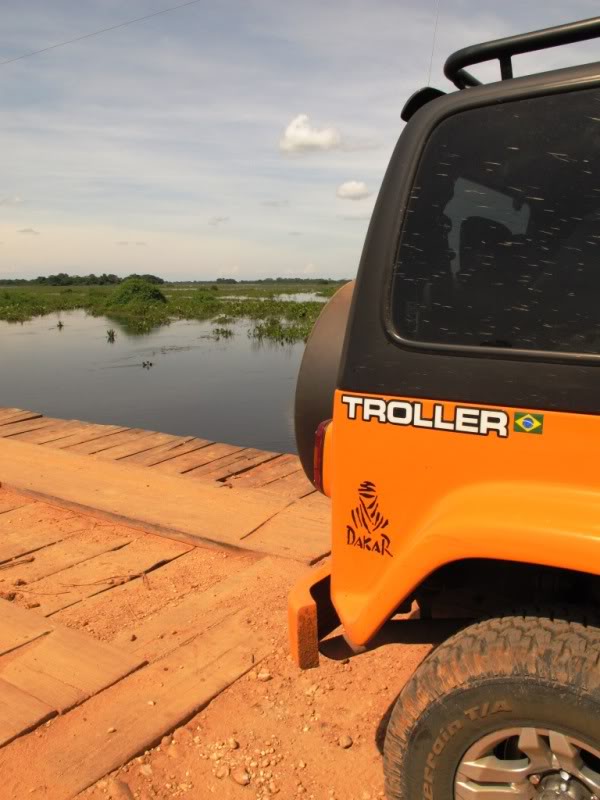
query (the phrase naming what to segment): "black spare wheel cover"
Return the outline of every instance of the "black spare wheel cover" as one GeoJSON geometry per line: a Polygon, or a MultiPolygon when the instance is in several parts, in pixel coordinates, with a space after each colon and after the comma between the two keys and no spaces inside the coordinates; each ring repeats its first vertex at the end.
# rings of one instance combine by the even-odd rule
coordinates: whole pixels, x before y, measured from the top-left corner
{"type": "Polygon", "coordinates": [[[320,423],[332,417],[334,392],[335,392],[342,350],[355,282],[353,281],[340,288],[323,309],[314,326],[308,339],[298,375],[295,398],[295,435],[298,452],[304,471],[309,479],[313,481],[313,457],[315,432],[320,423]]]}

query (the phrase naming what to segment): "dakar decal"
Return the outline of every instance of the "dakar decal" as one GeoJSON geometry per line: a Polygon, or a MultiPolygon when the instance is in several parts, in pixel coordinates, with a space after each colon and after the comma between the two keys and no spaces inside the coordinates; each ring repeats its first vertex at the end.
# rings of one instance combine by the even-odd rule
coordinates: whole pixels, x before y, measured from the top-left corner
{"type": "Polygon", "coordinates": [[[348,524],[346,530],[346,544],[355,547],[384,556],[394,557],[390,549],[391,540],[383,531],[389,526],[389,520],[381,513],[375,484],[369,481],[365,481],[360,484],[358,493],[359,499],[358,505],[351,512],[352,524],[348,524]]]}
{"type": "Polygon", "coordinates": [[[495,409],[457,406],[446,409],[442,403],[434,403],[431,412],[427,413],[421,401],[385,400],[381,398],[349,395],[342,395],[341,401],[347,406],[347,419],[354,420],[359,419],[358,412],[359,408],[362,421],[367,422],[373,420],[379,423],[447,431],[463,434],[486,436],[493,434],[500,438],[507,438],[509,434],[509,415],[501,409],[495,409]]]}

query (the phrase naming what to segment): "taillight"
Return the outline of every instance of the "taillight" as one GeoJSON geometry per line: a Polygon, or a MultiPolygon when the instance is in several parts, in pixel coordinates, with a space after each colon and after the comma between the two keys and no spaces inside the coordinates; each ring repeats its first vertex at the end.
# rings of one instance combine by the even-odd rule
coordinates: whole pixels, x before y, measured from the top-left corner
{"type": "Polygon", "coordinates": [[[314,450],[314,458],[313,483],[317,490],[324,493],[323,478],[324,454],[325,437],[327,428],[332,420],[328,419],[320,423],[315,433],[314,450]]]}

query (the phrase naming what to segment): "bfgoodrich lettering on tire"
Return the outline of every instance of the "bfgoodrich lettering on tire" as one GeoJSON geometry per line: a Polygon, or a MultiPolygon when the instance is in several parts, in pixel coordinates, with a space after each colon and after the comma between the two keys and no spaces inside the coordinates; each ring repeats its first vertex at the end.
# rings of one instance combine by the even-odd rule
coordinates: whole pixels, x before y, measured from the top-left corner
{"type": "Polygon", "coordinates": [[[485,800],[549,798],[587,800],[600,796],[600,628],[571,620],[511,616],[474,624],[447,641],[425,660],[404,689],[392,713],[385,740],[384,763],[387,797],[391,800],[485,800]]]}

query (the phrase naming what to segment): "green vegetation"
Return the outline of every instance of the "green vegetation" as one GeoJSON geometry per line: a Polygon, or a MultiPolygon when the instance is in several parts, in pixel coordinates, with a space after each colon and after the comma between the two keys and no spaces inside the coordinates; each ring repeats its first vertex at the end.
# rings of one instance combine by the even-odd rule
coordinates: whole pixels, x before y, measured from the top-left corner
{"type": "Polygon", "coordinates": [[[0,286],[0,320],[17,322],[60,311],[83,309],[89,314],[115,320],[130,333],[145,333],[177,319],[209,320],[217,324],[220,338],[230,335],[224,333],[235,320],[247,320],[252,323],[248,333],[251,337],[285,343],[306,340],[316,319],[323,307],[323,302],[318,300],[281,299],[281,295],[310,294],[314,297],[330,297],[345,281],[269,279],[260,282],[232,283],[223,278],[216,282],[167,284],[158,279],[150,281],[144,276],[131,276],[114,284],[100,283],[85,285],[74,283],[70,285],[42,283],[40,279],[26,285],[0,286]]]}

